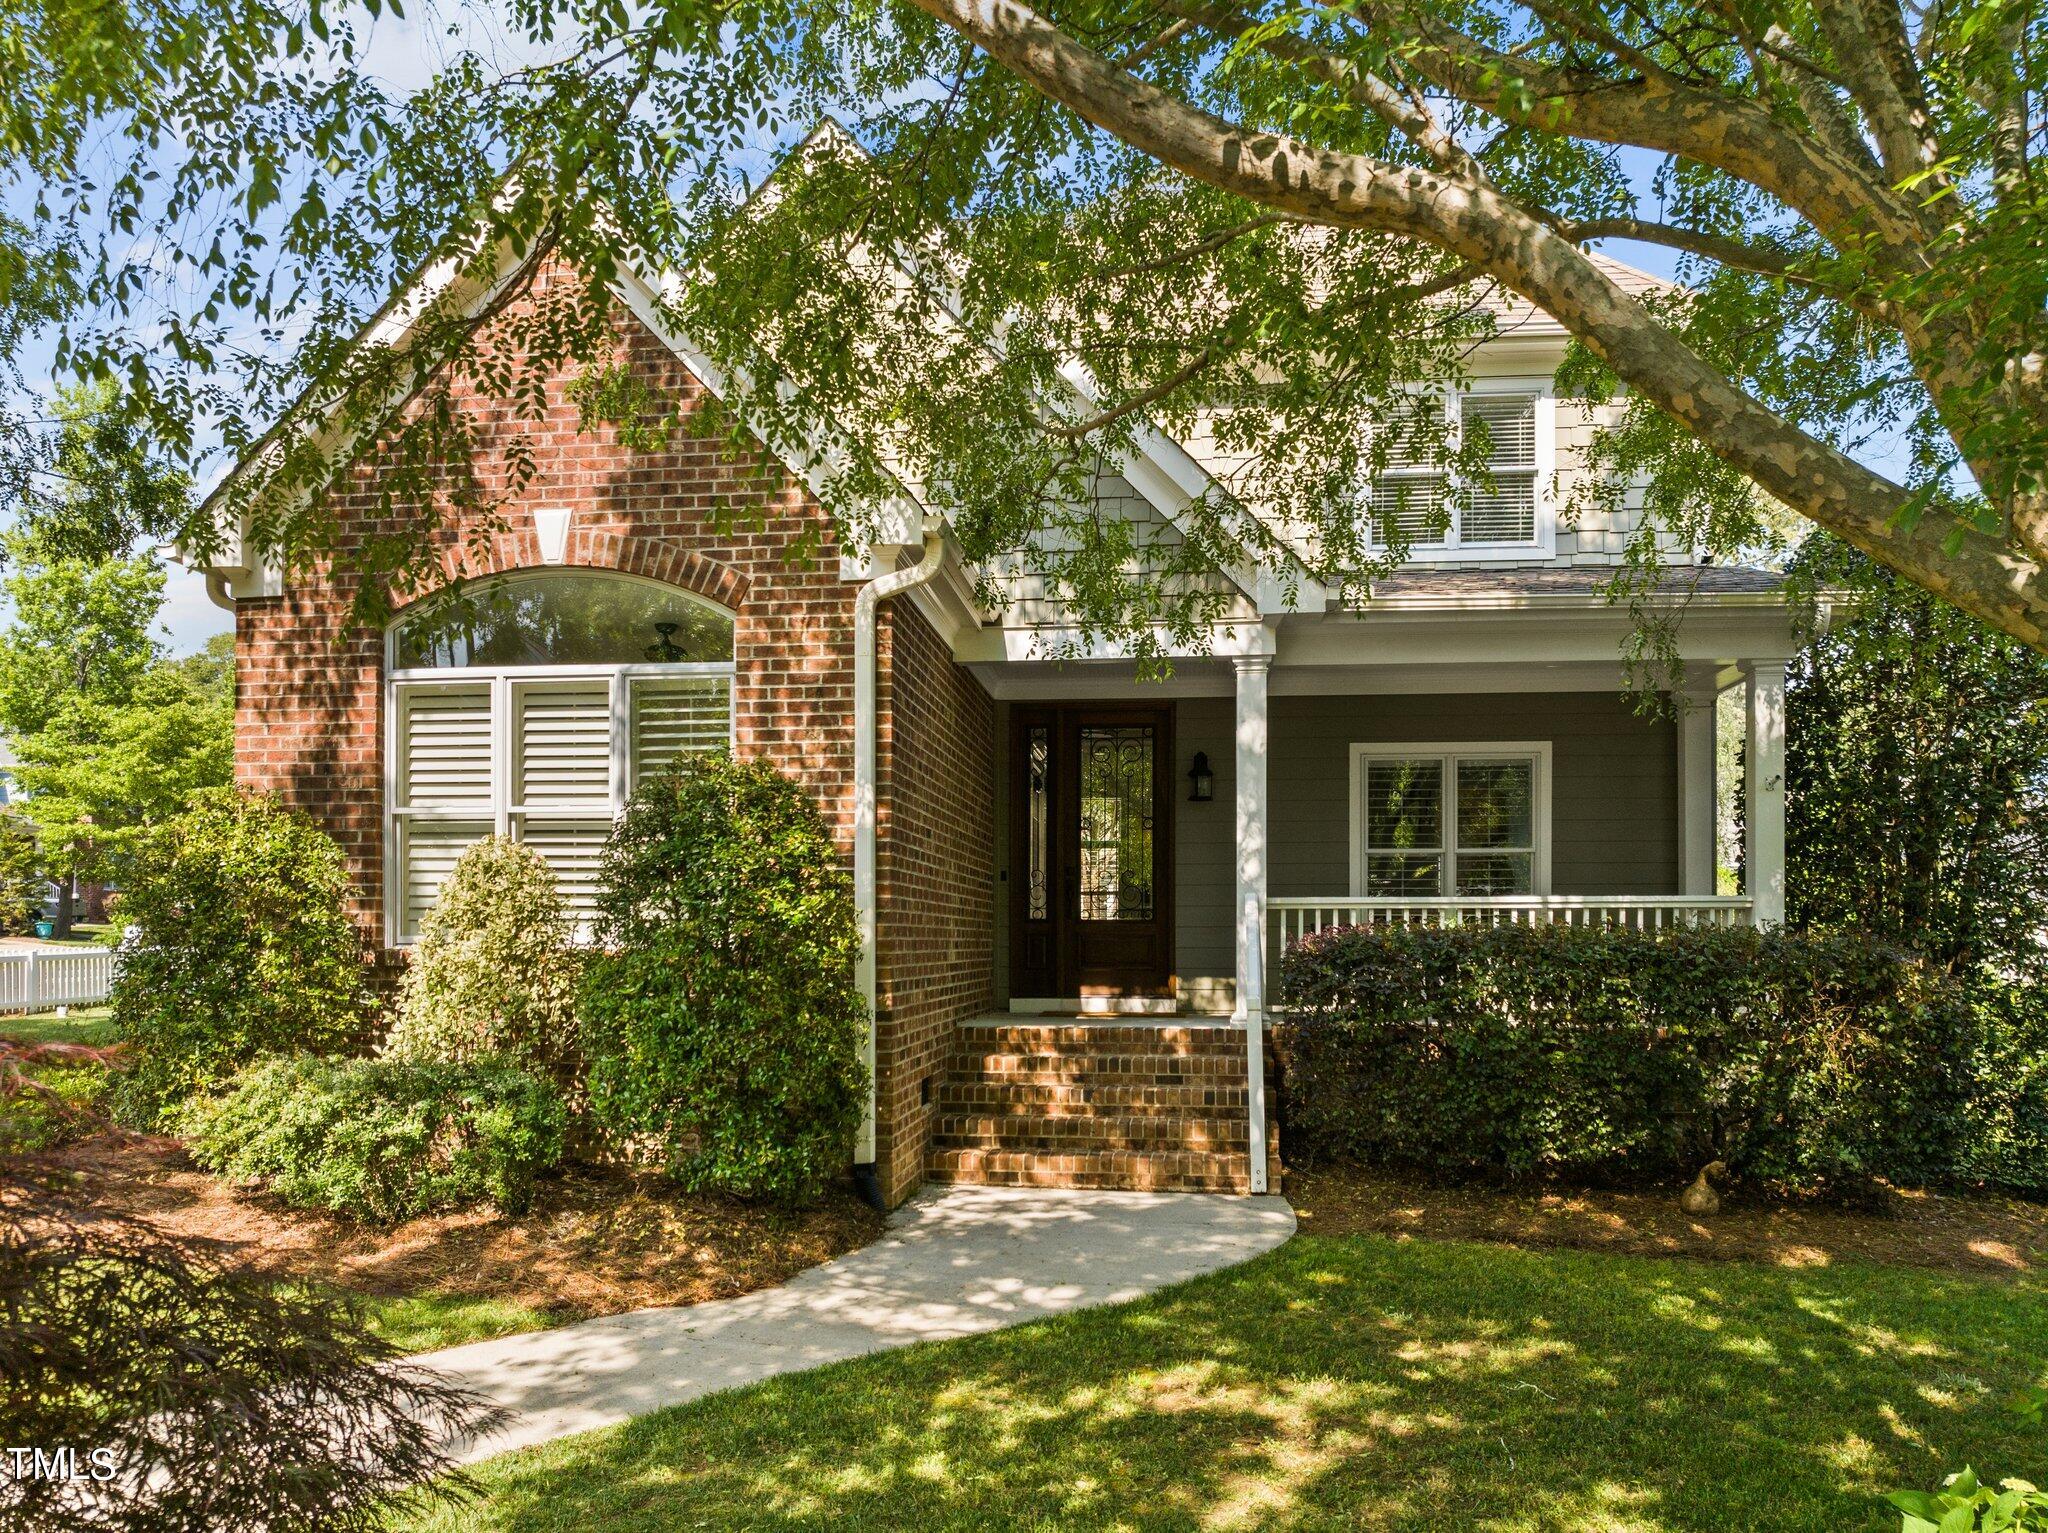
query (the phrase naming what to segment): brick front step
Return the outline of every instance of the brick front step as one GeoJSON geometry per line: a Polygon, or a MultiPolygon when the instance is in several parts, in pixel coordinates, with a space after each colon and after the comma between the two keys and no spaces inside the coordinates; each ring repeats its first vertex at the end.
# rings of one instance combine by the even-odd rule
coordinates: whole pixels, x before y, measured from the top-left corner
{"type": "Polygon", "coordinates": [[[928,1163],[928,1175],[935,1181],[989,1185],[1114,1190],[1241,1193],[1249,1191],[1249,1158],[1242,1154],[1115,1151],[1046,1153],[974,1148],[935,1148],[928,1163]]]}
{"type": "Polygon", "coordinates": [[[971,1052],[1058,1052],[1080,1049],[1092,1052],[1115,1051],[1130,1054],[1214,1054],[1242,1057],[1246,1046],[1243,1030],[1227,1025],[1152,1025],[1065,1023],[1053,1025],[970,1025],[960,1029],[960,1045],[971,1052]]]}
{"type": "Polygon", "coordinates": [[[1005,1086],[1218,1089],[1244,1083],[1246,1073],[1243,1061],[1156,1059],[1117,1057],[993,1056],[956,1060],[952,1067],[954,1081],[1005,1086]]]}
{"type": "Polygon", "coordinates": [[[1244,1032],[1227,1026],[1062,1021],[1056,1023],[974,1024],[960,1029],[948,1077],[939,1084],[928,1174],[935,1180],[1013,1186],[1241,1193],[1250,1190],[1249,1107],[1244,1032]]]}
{"type": "Polygon", "coordinates": [[[1038,1119],[1024,1114],[992,1113],[961,1116],[943,1115],[935,1123],[935,1144],[951,1148],[988,1147],[1057,1153],[1070,1150],[1129,1149],[1146,1151],[1245,1152],[1249,1143],[1249,1123],[1244,1117],[1090,1115],[1038,1119]]]}
{"type": "Polygon", "coordinates": [[[995,1111],[1038,1117],[1087,1115],[1100,1112],[1152,1116],[1193,1113],[1247,1113],[1250,1093],[1241,1080],[1237,1083],[1156,1085],[1131,1083],[1049,1084],[952,1080],[938,1088],[939,1113],[995,1111]]]}

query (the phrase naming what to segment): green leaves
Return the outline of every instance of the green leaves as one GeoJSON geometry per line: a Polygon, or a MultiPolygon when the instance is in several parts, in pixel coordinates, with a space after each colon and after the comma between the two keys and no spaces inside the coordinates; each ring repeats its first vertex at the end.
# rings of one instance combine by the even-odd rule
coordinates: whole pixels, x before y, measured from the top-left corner
{"type": "Polygon", "coordinates": [[[645,783],[630,801],[605,851],[597,952],[585,968],[581,1005],[592,1113],[623,1142],[651,1141],[683,1186],[781,1202],[808,1203],[847,1162],[868,1079],[861,1055],[867,1006],[854,980],[860,939],[840,855],[814,802],[798,784],[762,762],[738,763],[723,755],[689,759],[645,783]]]}
{"type": "Polygon", "coordinates": [[[1888,1503],[1902,1513],[1901,1533],[2009,1533],[2048,1528],[2048,1495],[2022,1479],[2003,1479],[1996,1489],[1982,1485],[1973,1470],[1967,1466],[1946,1478],[1939,1492],[1897,1491],[1887,1496],[1888,1503]]]}

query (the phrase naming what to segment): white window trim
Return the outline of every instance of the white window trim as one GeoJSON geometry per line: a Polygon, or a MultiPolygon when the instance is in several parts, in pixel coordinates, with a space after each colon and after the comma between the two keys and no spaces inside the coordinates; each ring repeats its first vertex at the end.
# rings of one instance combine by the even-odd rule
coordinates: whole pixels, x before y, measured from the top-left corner
{"type": "MultiPolygon", "coordinates": [[[[1534,538],[1528,541],[1471,543],[1461,541],[1455,511],[1443,541],[1410,544],[1409,560],[1436,563],[1521,563],[1555,557],[1557,533],[1555,482],[1557,425],[1553,382],[1547,378],[1493,377],[1470,380],[1463,389],[1431,388],[1411,391],[1440,398],[1448,418],[1449,442],[1455,446],[1462,431],[1462,395],[1525,394],[1534,396],[1535,473],[1534,478],[1534,538]]],[[[1445,470],[1392,471],[1388,478],[1421,477],[1427,473],[1441,473],[1447,488],[1455,490],[1456,477],[1445,470]]],[[[1375,530],[1369,546],[1384,550],[1375,530]]]]}
{"type": "Polygon", "coordinates": [[[383,890],[385,947],[408,949],[418,937],[403,930],[403,872],[401,828],[406,821],[427,820],[489,824],[492,834],[508,836],[528,818],[584,823],[618,818],[630,791],[630,688],[635,679],[724,679],[728,687],[728,746],[734,742],[736,666],[732,661],[664,663],[644,662],[603,665],[540,665],[513,667],[419,667],[387,671],[383,694],[383,890]],[[518,688],[531,684],[600,680],[607,682],[611,754],[608,798],[601,800],[579,800],[531,806],[512,802],[514,703],[518,688]],[[402,703],[407,691],[452,689],[488,686],[492,716],[489,801],[468,806],[414,806],[402,804],[402,703]]]}
{"type": "Polygon", "coordinates": [[[1552,870],[1552,741],[1371,742],[1351,744],[1349,773],[1350,891],[1353,898],[1366,898],[1367,832],[1364,797],[1366,763],[1373,760],[1439,758],[1445,762],[1444,859],[1442,898],[1456,898],[1455,760],[1460,759],[1528,758],[1534,761],[1531,892],[1536,895],[1551,894],[1552,870]]]}

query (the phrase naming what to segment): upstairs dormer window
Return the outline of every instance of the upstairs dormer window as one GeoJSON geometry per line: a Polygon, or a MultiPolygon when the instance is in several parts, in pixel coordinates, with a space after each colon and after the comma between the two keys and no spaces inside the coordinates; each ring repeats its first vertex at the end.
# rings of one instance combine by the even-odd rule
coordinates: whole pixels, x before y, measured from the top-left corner
{"type": "Polygon", "coordinates": [[[1411,408],[1445,411],[1442,458],[1427,441],[1405,432],[1391,442],[1386,465],[1375,479],[1372,492],[1373,543],[1385,547],[1394,528],[1404,534],[1414,557],[1543,558],[1554,548],[1554,515],[1546,485],[1552,454],[1553,416],[1548,395],[1541,387],[1488,382],[1456,393],[1427,392],[1411,395],[1411,408]],[[1483,436],[1485,472],[1461,483],[1444,460],[1483,436]]]}

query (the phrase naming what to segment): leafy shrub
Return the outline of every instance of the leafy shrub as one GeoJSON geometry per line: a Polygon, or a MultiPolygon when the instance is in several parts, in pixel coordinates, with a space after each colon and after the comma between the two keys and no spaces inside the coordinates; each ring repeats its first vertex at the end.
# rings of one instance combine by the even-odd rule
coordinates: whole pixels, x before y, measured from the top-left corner
{"type": "Polygon", "coordinates": [[[1981,983],[1970,985],[1970,996],[1978,1015],[1977,1048],[1970,1074],[1972,1086],[1963,1141],[1962,1170],[1968,1179],[2025,1193],[2038,1192],[2048,1180],[2048,989],[2037,983],[1981,983]]]}
{"type": "Polygon", "coordinates": [[[1901,1533],[2037,1533],[2048,1528],[2048,1495],[2026,1480],[2006,1479],[1995,1488],[1981,1483],[1973,1470],[1967,1467],[1945,1478],[1938,1492],[1899,1491],[1886,1498],[1901,1514],[1901,1533]]]}
{"type": "MultiPolygon", "coordinates": [[[[1724,1160],[1735,1176],[1791,1193],[1857,1188],[1876,1175],[1915,1183],[1967,1174],[1965,1140],[1983,1032],[1962,991],[1919,960],[1861,939],[1707,928],[1656,934],[1607,929],[1504,927],[1436,929],[1358,928],[1319,933],[1292,948],[1280,964],[1278,998],[1289,1019],[1279,1030],[1289,1147],[1302,1157],[1400,1165],[1455,1175],[1689,1176],[1709,1160],[1724,1160]]],[[[2048,1186],[2048,1164],[2036,1164],[2035,1179],[2048,1186]]]]}
{"type": "Polygon", "coordinates": [[[687,1187],[790,1202],[808,1201],[848,1162],[867,1082],[861,1052],[866,1010],[855,979],[859,940],[848,881],[821,815],[800,787],[768,766],[716,757],[691,760],[647,783],[631,800],[607,847],[597,936],[602,951],[587,964],[581,1002],[592,1108],[598,1119],[622,1137],[654,1139],[675,1178],[687,1187]]]}
{"type": "Polygon", "coordinates": [[[570,1087],[579,1073],[575,1008],[577,953],[572,945],[573,929],[553,871],[531,847],[494,835],[475,844],[459,858],[423,926],[400,991],[396,1020],[384,1051],[392,1058],[420,1062],[467,1062],[500,1055],[570,1087]]]}
{"type": "Polygon", "coordinates": [[[529,1205],[535,1177],[561,1159],[566,1113],[558,1093],[547,1083],[517,1068],[496,1064],[413,1064],[384,1060],[339,1060],[304,1056],[264,1061],[247,1069],[223,1095],[191,1099],[174,1118],[176,1130],[190,1137],[193,1159],[210,1171],[244,1181],[261,1181],[286,1202],[380,1222],[487,1202],[514,1213],[529,1205]]]}
{"type": "Polygon", "coordinates": [[[198,795],[190,812],[143,835],[120,913],[136,932],[123,948],[111,997],[117,1030],[133,1047],[133,1066],[118,1089],[123,1116],[146,1125],[167,1105],[219,1084],[252,1059],[291,1051],[336,1052],[360,1042],[371,1016],[364,943],[346,911],[349,881],[341,851],[316,825],[266,799],[224,790],[198,795]]]}
{"type": "Polygon", "coordinates": [[[110,1051],[67,1045],[19,1045],[0,1039],[0,1155],[45,1150],[80,1139],[105,1125],[97,1107],[110,1077],[110,1051]]]}
{"type": "Polygon", "coordinates": [[[22,1474],[0,1475],[0,1526],[15,1530],[181,1533],[232,1528],[359,1530],[387,1527],[393,1506],[446,1504],[474,1492],[474,1481],[448,1471],[454,1444],[503,1420],[478,1397],[397,1358],[360,1312],[335,1297],[273,1282],[135,1224],[97,1215],[89,1228],[55,1222],[48,1207],[40,1218],[0,1226],[0,1443],[75,1453],[77,1480],[22,1474]]]}

